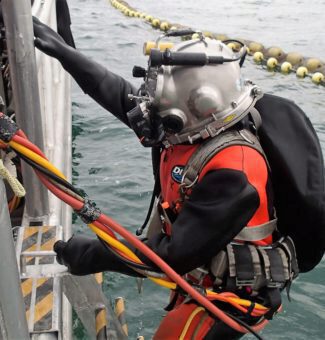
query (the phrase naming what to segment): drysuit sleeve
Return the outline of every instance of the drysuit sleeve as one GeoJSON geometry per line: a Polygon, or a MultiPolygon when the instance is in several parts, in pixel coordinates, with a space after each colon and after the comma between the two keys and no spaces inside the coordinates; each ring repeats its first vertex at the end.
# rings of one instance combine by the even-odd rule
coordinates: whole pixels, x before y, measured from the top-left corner
{"type": "Polygon", "coordinates": [[[108,70],[96,62],[80,53],[79,51],[68,46],[60,61],[65,70],[70,73],[84,92],[89,95],[104,108],[110,112],[125,124],[130,127],[126,113],[135,107],[135,103],[128,98],[128,94],[136,94],[136,90],[128,81],[108,70]]]}
{"type": "Polygon", "coordinates": [[[123,78],[106,69],[106,68],[82,54],[81,52],[67,44],[60,35],[36,18],[33,18],[35,39],[34,42],[36,47],[46,54],[55,58],[61,63],[63,67],[75,80],[84,92],[92,97],[92,98],[124,123],[129,126],[126,113],[135,107],[135,103],[128,98],[128,94],[137,94],[136,89],[127,81],[123,78]]]}
{"type": "MultiPolygon", "coordinates": [[[[259,205],[259,197],[257,191],[248,181],[246,175],[242,172],[230,169],[218,169],[205,175],[203,179],[194,187],[192,192],[172,226],[172,232],[170,236],[162,232],[151,237],[147,242],[148,246],[180,274],[184,274],[194,269],[207,263],[235,237],[248,222],[255,212],[259,205]]],[[[138,255],[146,264],[151,264],[148,259],[139,254],[138,255]]]]}

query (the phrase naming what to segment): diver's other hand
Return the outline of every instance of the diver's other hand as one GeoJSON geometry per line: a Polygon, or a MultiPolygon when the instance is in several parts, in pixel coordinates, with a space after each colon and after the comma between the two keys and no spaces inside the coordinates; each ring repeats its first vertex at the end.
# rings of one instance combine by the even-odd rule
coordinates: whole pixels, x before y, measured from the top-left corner
{"type": "Polygon", "coordinates": [[[98,245],[99,241],[85,236],[77,235],[72,237],[66,242],[60,240],[55,243],[53,247],[54,250],[57,254],[57,261],[62,264],[68,267],[68,271],[72,274],[77,275],[85,275],[95,273],[101,271],[96,262],[96,258],[98,258],[98,245]]]}
{"type": "Polygon", "coordinates": [[[66,242],[60,240],[55,243],[53,248],[57,255],[57,261],[61,264],[67,266],[70,273],[76,275],[86,275],[106,271],[111,271],[118,272],[132,276],[143,276],[132,269],[117,257],[113,252],[109,251],[107,247],[102,240],[80,235],[73,236],[66,242]]]}
{"type": "Polygon", "coordinates": [[[49,27],[43,23],[37,18],[33,16],[34,37],[35,35],[34,43],[37,48],[46,54],[52,57],[59,59],[62,54],[62,50],[68,47],[68,46],[60,35],[49,27]]]}

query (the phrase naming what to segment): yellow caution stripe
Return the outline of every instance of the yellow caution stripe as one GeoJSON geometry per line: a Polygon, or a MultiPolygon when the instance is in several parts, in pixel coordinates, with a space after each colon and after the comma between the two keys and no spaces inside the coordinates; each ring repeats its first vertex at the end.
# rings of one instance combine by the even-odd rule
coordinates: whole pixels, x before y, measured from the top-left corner
{"type": "MultiPolygon", "coordinates": [[[[22,280],[21,285],[22,292],[24,299],[26,311],[26,317],[31,331],[40,332],[49,331],[52,329],[53,319],[52,315],[54,302],[54,294],[53,290],[54,286],[54,278],[41,278],[37,279],[29,278],[22,280]]],[[[49,251],[53,250],[53,246],[57,239],[56,226],[30,226],[24,228],[22,247],[22,252],[27,253],[33,251],[49,251]]],[[[45,256],[37,258],[32,256],[26,258],[26,265],[41,264],[51,264],[55,261],[53,256],[45,256]]]]}
{"type": "Polygon", "coordinates": [[[107,309],[104,308],[96,310],[96,321],[95,319],[96,325],[96,339],[99,340],[106,340],[107,338],[107,327],[106,314],[106,310],[107,309]]]}
{"type": "Polygon", "coordinates": [[[128,336],[128,328],[125,315],[125,306],[124,299],[121,297],[119,297],[115,299],[115,313],[119,321],[126,336],[128,336]]]}
{"type": "Polygon", "coordinates": [[[52,319],[53,297],[53,278],[41,278],[39,279],[28,279],[23,281],[21,285],[25,303],[26,309],[26,318],[30,325],[31,321],[33,326],[32,329],[34,331],[48,331],[52,329],[52,319]],[[33,290],[35,291],[34,302],[32,300],[32,296],[33,290]]]}
{"type": "Polygon", "coordinates": [[[95,278],[98,284],[101,285],[102,285],[103,281],[103,273],[96,273],[95,276],[95,278]]]}

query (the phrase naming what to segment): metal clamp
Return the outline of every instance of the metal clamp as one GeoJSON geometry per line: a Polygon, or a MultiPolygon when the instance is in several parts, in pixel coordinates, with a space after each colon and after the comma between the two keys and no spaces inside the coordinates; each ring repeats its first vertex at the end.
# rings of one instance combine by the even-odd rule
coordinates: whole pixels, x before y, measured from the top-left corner
{"type": "Polygon", "coordinates": [[[75,211],[82,220],[87,224],[89,224],[97,220],[101,214],[101,213],[100,209],[96,207],[96,203],[86,198],[84,201],[84,203],[83,207],[79,210],[75,210],[75,211]]]}
{"type": "Polygon", "coordinates": [[[6,143],[9,143],[18,130],[18,128],[15,122],[10,118],[2,113],[1,112],[0,119],[0,139],[6,143]]]}

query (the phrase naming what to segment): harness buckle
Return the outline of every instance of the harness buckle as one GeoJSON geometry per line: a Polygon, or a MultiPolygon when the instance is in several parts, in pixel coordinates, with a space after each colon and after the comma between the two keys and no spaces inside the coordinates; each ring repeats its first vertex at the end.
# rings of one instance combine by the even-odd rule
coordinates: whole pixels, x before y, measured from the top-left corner
{"type": "Polygon", "coordinates": [[[279,282],[275,282],[271,280],[268,280],[267,283],[267,287],[270,288],[282,288],[284,284],[284,283],[279,282]]]}
{"type": "Polygon", "coordinates": [[[238,277],[235,277],[235,281],[237,286],[239,287],[244,286],[249,286],[253,287],[255,285],[256,281],[256,277],[254,275],[254,279],[250,280],[251,279],[238,279],[238,277]]]}

